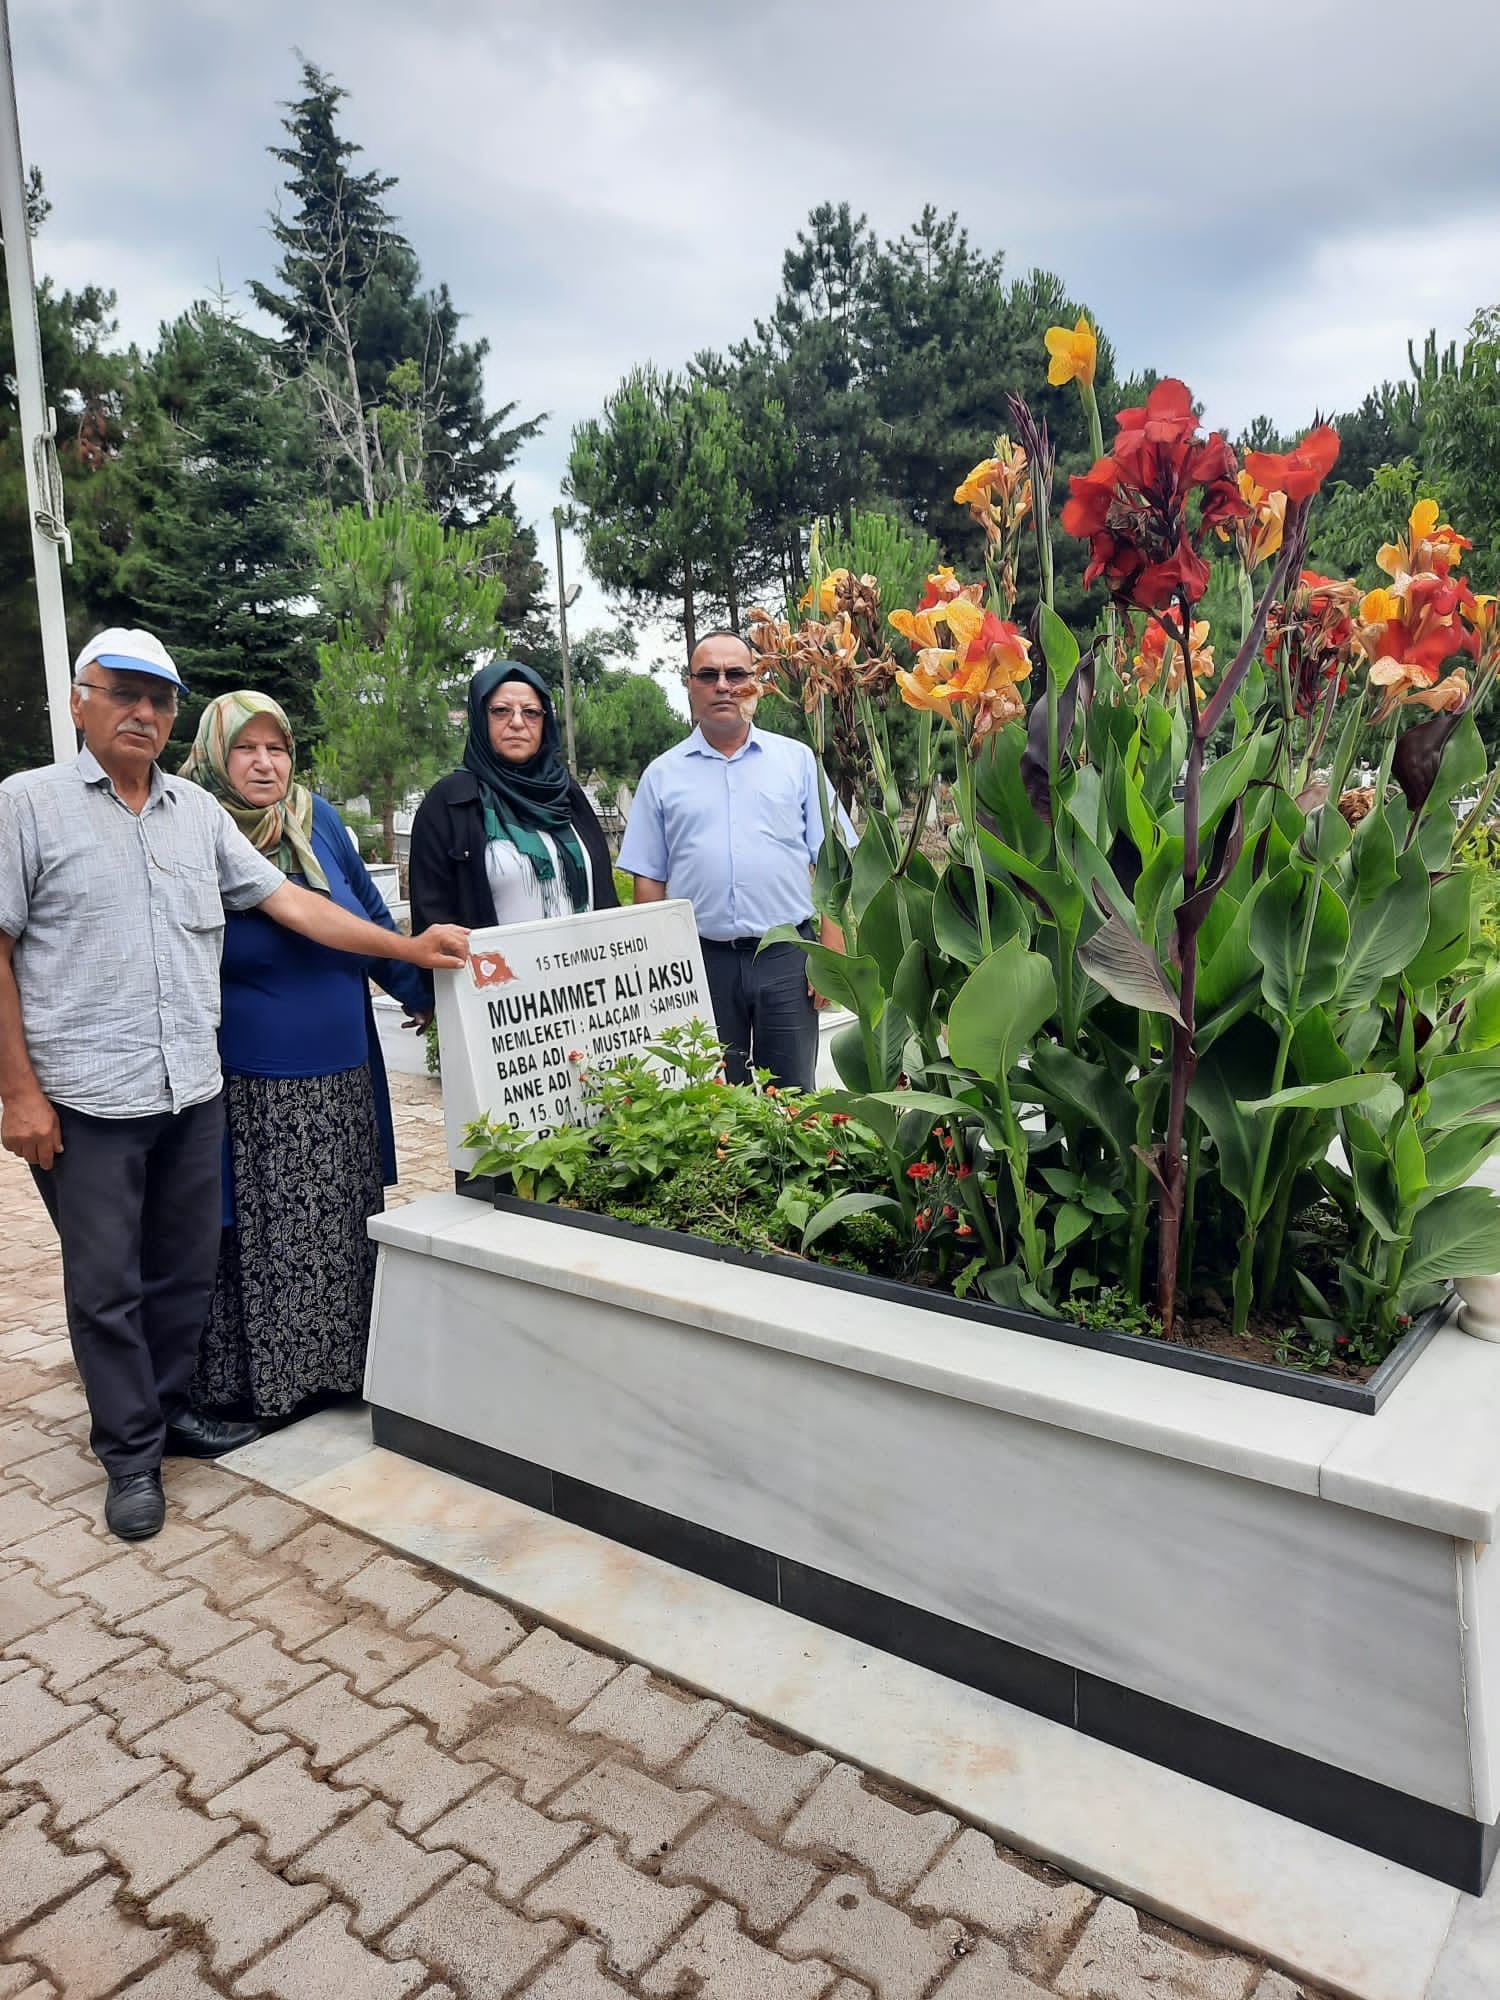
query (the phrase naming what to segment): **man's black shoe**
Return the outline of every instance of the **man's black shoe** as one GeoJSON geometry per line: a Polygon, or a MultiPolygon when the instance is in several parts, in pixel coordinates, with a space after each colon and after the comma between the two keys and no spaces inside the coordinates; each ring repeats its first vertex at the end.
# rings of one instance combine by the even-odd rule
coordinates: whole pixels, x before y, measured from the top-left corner
{"type": "Polygon", "coordinates": [[[160,1472],[152,1470],[109,1479],[105,1510],[106,1523],[115,1536],[130,1541],[153,1537],[161,1530],[164,1521],[165,1505],[160,1472]]]}
{"type": "Polygon", "coordinates": [[[188,1409],[166,1429],[164,1455],[212,1459],[253,1443],[261,1433],[255,1424],[214,1418],[188,1409]]]}

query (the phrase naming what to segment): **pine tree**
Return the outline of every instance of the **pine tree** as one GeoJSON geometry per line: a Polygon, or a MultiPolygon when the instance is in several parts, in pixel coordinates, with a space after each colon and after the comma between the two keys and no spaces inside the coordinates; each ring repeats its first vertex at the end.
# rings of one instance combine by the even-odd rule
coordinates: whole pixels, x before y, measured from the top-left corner
{"type": "MultiPolygon", "coordinates": [[[[301,97],[285,107],[288,144],[270,150],[286,170],[290,212],[272,214],[272,232],[283,252],[275,287],[252,281],[255,301],[281,324],[286,367],[305,377],[320,418],[328,498],[336,506],[358,504],[371,516],[387,498],[430,507],[445,523],[474,524],[501,512],[514,520],[514,505],[499,483],[522,445],[537,435],[542,418],[510,423],[516,404],[485,410],[482,375],[488,343],[459,340],[460,316],[444,283],[424,292],[417,255],[385,203],[396,179],[352,168],[361,148],[340,134],[335,116],[347,93],[313,63],[303,61],[301,97]],[[396,463],[386,452],[389,428],[379,414],[392,406],[392,381],[405,366],[416,371],[397,392],[421,439],[415,462],[396,463]]],[[[513,598],[511,616],[524,615],[513,598]]]]}
{"type": "Polygon", "coordinates": [[[308,523],[315,479],[311,427],[299,390],[282,378],[269,345],[236,322],[222,300],[200,304],[162,331],[160,344],[141,369],[129,402],[132,433],[129,476],[139,510],[135,541],[122,571],[139,619],[165,641],[192,690],[179,719],[178,735],[191,735],[205,702],[222,693],[249,686],[278,699],[297,725],[311,720],[318,621],[308,612],[316,570],[308,523]]]}

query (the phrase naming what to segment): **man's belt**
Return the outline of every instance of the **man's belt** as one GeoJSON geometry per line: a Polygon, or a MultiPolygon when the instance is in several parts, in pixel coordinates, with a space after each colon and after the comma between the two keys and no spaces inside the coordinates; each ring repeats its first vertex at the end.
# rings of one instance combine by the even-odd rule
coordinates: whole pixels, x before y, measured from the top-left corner
{"type": "MultiPolygon", "coordinates": [[[[758,949],[763,941],[763,934],[721,940],[705,937],[700,935],[700,943],[706,946],[714,946],[721,949],[752,952],[758,949]]],[[[811,919],[802,921],[798,926],[799,933],[810,941],[812,932],[811,919]]]]}

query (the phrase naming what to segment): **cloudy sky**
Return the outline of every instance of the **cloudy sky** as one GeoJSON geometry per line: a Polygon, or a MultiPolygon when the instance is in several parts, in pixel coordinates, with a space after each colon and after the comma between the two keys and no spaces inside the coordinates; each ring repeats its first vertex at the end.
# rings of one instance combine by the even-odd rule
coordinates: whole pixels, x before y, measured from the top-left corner
{"type": "Polygon", "coordinates": [[[670,365],[741,336],[776,295],[781,254],[815,202],[846,199],[894,236],[929,202],[958,211],[978,245],[1004,251],[1012,275],[1043,263],[1094,308],[1127,370],[1146,363],[1187,378],[1214,424],[1234,430],[1262,410],[1291,427],[1404,370],[1407,337],[1459,335],[1477,306],[1500,299],[1500,120],[1486,101],[1500,55],[1496,0],[1453,0],[1427,17],[1394,0],[1273,0],[1233,7],[1196,0],[1074,0],[1067,7],[1005,0],[749,0],[232,0],[9,0],[23,146],[43,170],[54,211],[37,245],[38,266],[66,287],[97,281],[118,291],[122,338],[144,341],[198,295],[272,272],[278,105],[295,91],[298,48],[347,88],[343,125],[371,168],[400,177],[391,201],[431,280],[446,279],[473,333],[489,339],[488,391],[550,420],[516,468],[521,511],[543,522],[557,498],[570,431],[639,360],[670,365]]]}

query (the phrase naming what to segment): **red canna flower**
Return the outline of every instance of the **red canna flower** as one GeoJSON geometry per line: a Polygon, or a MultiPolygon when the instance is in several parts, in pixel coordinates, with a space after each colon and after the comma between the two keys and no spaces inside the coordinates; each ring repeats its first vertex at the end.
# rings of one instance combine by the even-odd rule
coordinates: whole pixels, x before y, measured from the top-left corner
{"type": "Polygon", "coordinates": [[[1339,435],[1326,423],[1311,430],[1289,453],[1248,452],[1246,456],[1245,471],[1258,487],[1267,492],[1282,492],[1291,500],[1306,500],[1318,490],[1337,459],[1340,447],[1339,435]]]}
{"type": "Polygon", "coordinates": [[[1104,578],[1117,602],[1159,612],[1181,596],[1194,603],[1202,597],[1211,572],[1199,552],[1206,533],[1244,518],[1251,510],[1240,491],[1233,452],[1219,432],[1200,439],[1189,390],[1180,380],[1169,379],[1156,385],[1144,406],[1120,412],[1112,454],[1097,461],[1087,474],[1072,476],[1061,523],[1068,532],[1091,543],[1085,584],[1104,578]],[[1188,502],[1196,495],[1195,518],[1189,519],[1188,502]]]}

